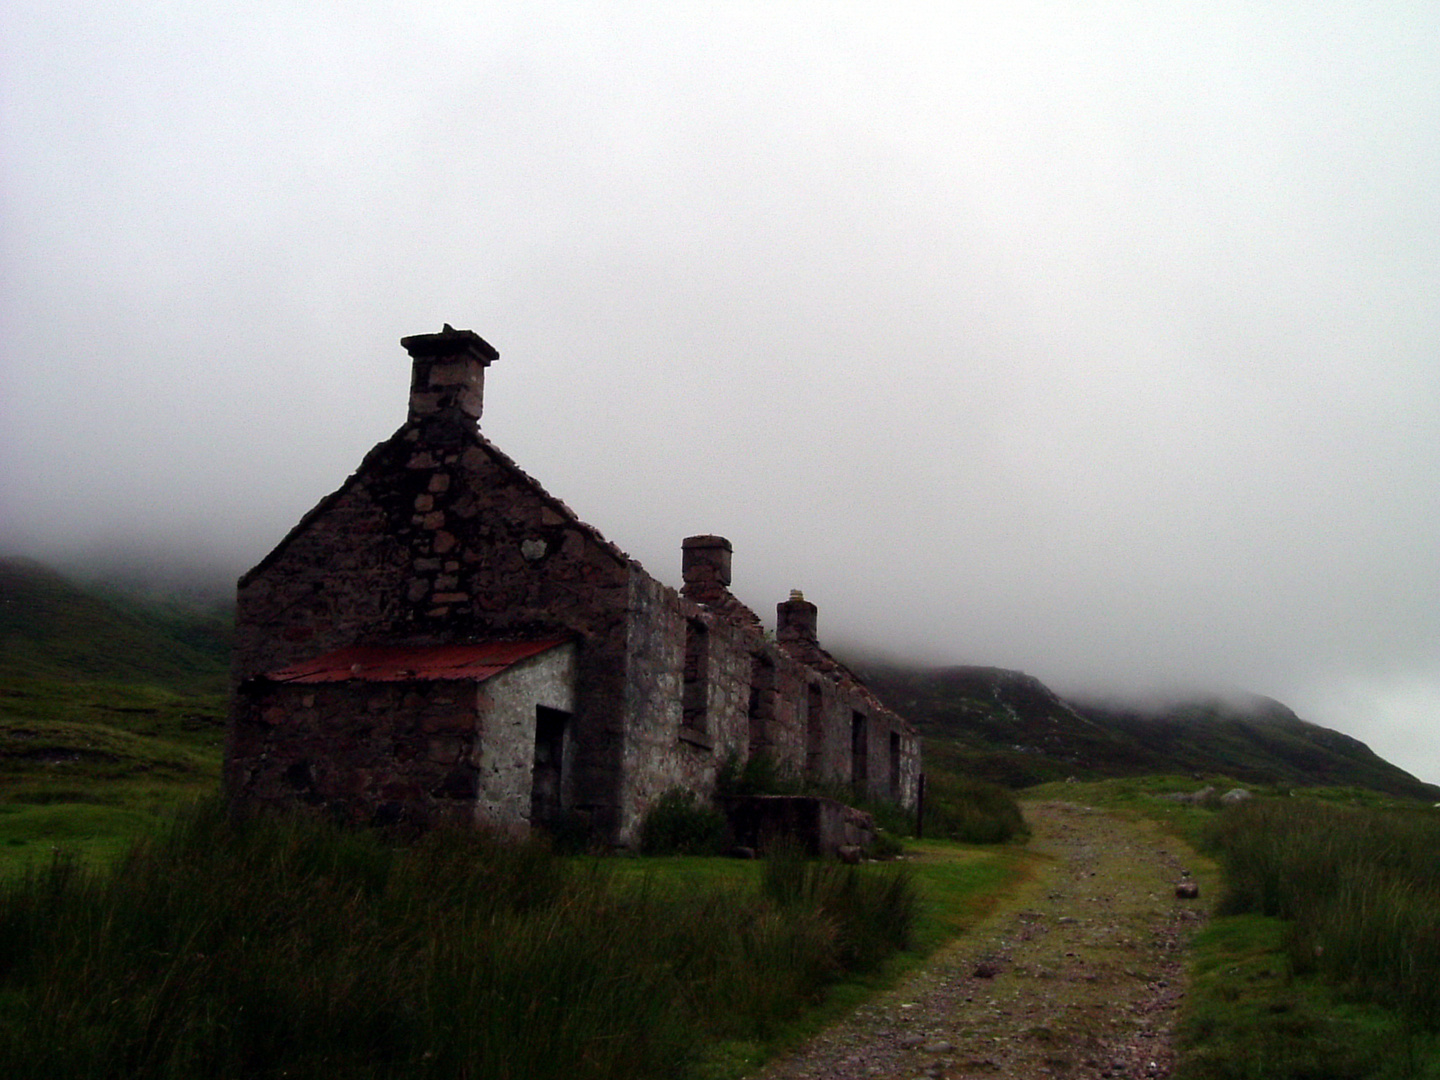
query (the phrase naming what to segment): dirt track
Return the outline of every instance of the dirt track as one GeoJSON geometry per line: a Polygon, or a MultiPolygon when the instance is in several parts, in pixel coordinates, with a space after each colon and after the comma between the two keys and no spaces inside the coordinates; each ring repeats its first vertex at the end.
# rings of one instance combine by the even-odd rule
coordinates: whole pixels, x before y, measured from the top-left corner
{"type": "Polygon", "coordinates": [[[871,1078],[1002,1078],[1013,1080],[1168,1077],[1173,1064],[1172,1027],[1184,987],[1181,949],[1202,918],[1207,899],[1176,900],[1174,887],[1195,856],[1152,826],[1062,802],[1026,804],[1026,815],[1034,834],[1031,847],[1055,860],[1015,897],[933,958],[924,971],[757,1075],[764,1080],[863,1080],[871,1078]]]}

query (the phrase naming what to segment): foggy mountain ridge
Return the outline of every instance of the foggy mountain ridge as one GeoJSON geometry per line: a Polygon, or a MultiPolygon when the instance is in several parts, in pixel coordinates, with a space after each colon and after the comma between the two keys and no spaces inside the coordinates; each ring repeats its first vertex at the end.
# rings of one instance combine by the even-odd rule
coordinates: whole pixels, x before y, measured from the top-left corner
{"type": "Polygon", "coordinates": [[[1089,779],[1174,773],[1200,778],[1226,778],[1240,783],[1291,786],[1354,786],[1429,801],[1440,798],[1440,787],[1422,781],[1376,755],[1366,744],[1344,733],[1305,721],[1282,703],[1261,695],[1186,693],[1166,699],[1148,695],[1129,702],[1115,696],[1102,701],[1066,700],[1034,677],[1019,671],[972,665],[925,669],[889,661],[852,664],[884,702],[908,718],[926,739],[926,754],[955,769],[1016,788],[1071,777],[1089,779]]]}
{"type": "MultiPolygon", "coordinates": [[[[1073,776],[1089,778],[1167,773],[1226,776],[1248,783],[1351,785],[1427,800],[1440,799],[1440,790],[1386,762],[1349,735],[1306,722],[1280,702],[1256,695],[1189,695],[1169,700],[1087,702],[1063,698],[1035,677],[1019,671],[972,665],[929,668],[893,660],[847,660],[885,702],[908,718],[926,739],[926,756],[936,767],[966,772],[1014,787],[1073,776]]],[[[117,681],[221,689],[226,677],[233,610],[229,606],[188,601],[165,588],[163,568],[143,576],[144,589],[111,582],[79,581],[28,558],[0,558],[0,676],[117,681]]],[[[194,575],[183,573],[176,580],[193,584],[194,575]]]]}

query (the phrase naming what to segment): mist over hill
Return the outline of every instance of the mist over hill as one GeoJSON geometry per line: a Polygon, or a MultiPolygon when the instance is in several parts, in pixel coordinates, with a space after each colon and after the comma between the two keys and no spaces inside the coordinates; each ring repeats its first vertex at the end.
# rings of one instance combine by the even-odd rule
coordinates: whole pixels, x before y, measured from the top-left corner
{"type": "MultiPolygon", "coordinates": [[[[889,706],[908,718],[926,739],[927,769],[960,772],[1016,787],[1069,777],[1094,778],[1170,773],[1290,786],[1347,785],[1428,800],[1440,799],[1440,787],[1425,783],[1377,756],[1359,739],[1307,722],[1277,700],[1247,695],[1188,695],[1177,699],[1130,702],[1067,700],[1026,673],[985,666],[920,667],[889,659],[850,662],[889,706]]],[[[81,582],[28,558],[0,558],[0,680],[17,678],[145,684],[183,691],[222,692],[227,682],[234,596],[222,589],[223,577],[199,572],[173,573],[120,560],[95,569],[81,582]],[[115,571],[102,581],[92,575],[115,571]]]]}
{"type": "Polygon", "coordinates": [[[212,585],[196,593],[152,577],[142,581],[122,578],[118,583],[80,583],[36,561],[24,558],[0,558],[0,678],[35,677],[67,681],[102,681],[157,685],[177,690],[220,691],[227,685],[234,597],[218,598],[212,585]]]}
{"type": "Polygon", "coordinates": [[[1298,786],[1358,786],[1399,796],[1431,800],[1440,798],[1440,787],[1426,783],[1377,756],[1360,740],[1302,719],[1282,703],[1257,695],[1192,694],[1169,699],[1090,702],[1065,699],[1026,673],[983,666],[919,668],[888,661],[853,664],[884,701],[912,721],[926,738],[927,759],[1016,788],[1068,777],[1087,779],[1172,773],[1203,777],[1227,777],[1244,783],[1298,786]]]}

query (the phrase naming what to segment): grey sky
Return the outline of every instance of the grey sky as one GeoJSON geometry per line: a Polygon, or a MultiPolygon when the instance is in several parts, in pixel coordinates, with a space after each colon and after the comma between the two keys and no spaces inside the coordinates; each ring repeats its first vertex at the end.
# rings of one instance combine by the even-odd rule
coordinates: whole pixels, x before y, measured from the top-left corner
{"type": "Polygon", "coordinates": [[[1256,690],[1362,739],[1421,778],[1440,782],[1440,8],[1410,3],[642,3],[10,2],[1,18],[0,547],[64,559],[109,543],[243,569],[403,420],[408,367],[397,338],[451,324],[478,331],[501,351],[487,383],[486,434],[658,577],[676,584],[680,537],[719,531],[736,544],[736,592],[764,614],[794,586],[821,606],[821,637],[937,662],[989,663],[1028,670],[1062,691],[1185,684],[1256,690]]]}

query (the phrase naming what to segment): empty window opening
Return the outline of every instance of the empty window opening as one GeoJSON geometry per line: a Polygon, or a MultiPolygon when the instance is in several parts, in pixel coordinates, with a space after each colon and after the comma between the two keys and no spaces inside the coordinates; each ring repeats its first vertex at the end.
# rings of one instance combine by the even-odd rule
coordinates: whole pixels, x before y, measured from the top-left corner
{"type": "Polygon", "coordinates": [[[751,689],[748,717],[749,751],[751,755],[768,751],[775,712],[775,671],[773,662],[763,655],[757,655],[752,658],[751,689]]]}
{"type": "Polygon", "coordinates": [[[709,635],[707,627],[700,620],[687,620],[686,644],[684,660],[682,703],[682,722],[685,727],[701,733],[707,730],[709,679],[709,635]]]}
{"type": "Polygon", "coordinates": [[[851,723],[851,780],[858,793],[864,794],[868,786],[868,727],[866,718],[861,712],[853,712],[851,723]]]}
{"type": "Polygon", "coordinates": [[[893,801],[899,802],[901,793],[901,769],[901,738],[898,732],[891,731],[889,735],[889,798],[893,801]]]}
{"type": "Polygon", "coordinates": [[[824,706],[822,692],[818,684],[810,683],[807,688],[806,723],[806,774],[815,779],[822,778],[824,763],[824,706]]]}
{"type": "Polygon", "coordinates": [[[564,775],[565,737],[570,717],[569,713],[543,706],[536,706],[536,736],[532,777],[531,823],[538,825],[554,823],[560,819],[563,807],[562,795],[564,775]]]}

